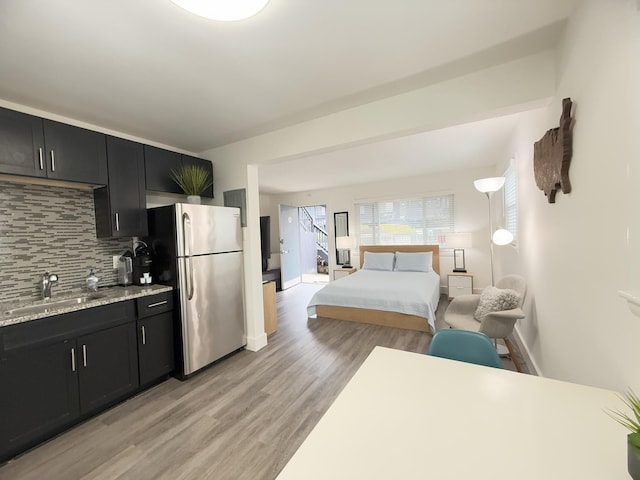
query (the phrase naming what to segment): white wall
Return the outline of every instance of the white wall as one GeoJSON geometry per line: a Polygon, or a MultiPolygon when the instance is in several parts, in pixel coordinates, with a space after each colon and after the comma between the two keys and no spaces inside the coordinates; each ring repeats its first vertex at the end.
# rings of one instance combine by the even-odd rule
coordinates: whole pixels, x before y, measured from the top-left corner
{"type": "MultiPolygon", "coordinates": [[[[277,229],[277,215],[278,205],[282,203],[295,206],[326,204],[329,224],[330,251],[335,251],[333,212],[349,211],[349,231],[357,235],[357,218],[354,206],[359,200],[394,199],[425,195],[455,194],[455,207],[456,231],[472,233],[473,248],[465,250],[467,271],[474,274],[474,289],[479,290],[490,283],[489,256],[489,242],[487,201],[484,195],[477,192],[473,186],[473,180],[495,174],[494,168],[480,168],[460,172],[408,177],[384,182],[355,185],[344,188],[337,188],[290,194],[272,195],[261,195],[261,215],[272,215],[276,222],[272,222],[272,230],[277,229]]],[[[442,250],[441,255],[441,284],[446,285],[447,280],[446,273],[453,269],[453,259],[450,250],[442,250]]],[[[335,256],[330,256],[330,269],[335,268],[335,256]]],[[[352,255],[360,255],[357,251],[352,255]]],[[[356,260],[351,263],[357,265],[356,260]]]]}
{"type": "Polygon", "coordinates": [[[517,152],[520,249],[502,251],[499,256],[501,271],[520,271],[528,280],[527,318],[519,322],[517,328],[540,373],[545,376],[620,390],[628,388],[640,389],[640,376],[636,369],[640,361],[640,318],[634,317],[616,291],[622,289],[640,290],[639,166],[640,98],[640,68],[639,15],[637,2],[628,0],[589,0],[582,3],[570,20],[558,57],[557,94],[547,109],[531,112],[522,119],[506,152],[517,152]],[[563,97],[571,97],[575,104],[574,151],[569,174],[573,188],[570,194],[557,193],[555,204],[549,204],[533,178],[533,143],[549,129],[558,126],[563,97]]]}

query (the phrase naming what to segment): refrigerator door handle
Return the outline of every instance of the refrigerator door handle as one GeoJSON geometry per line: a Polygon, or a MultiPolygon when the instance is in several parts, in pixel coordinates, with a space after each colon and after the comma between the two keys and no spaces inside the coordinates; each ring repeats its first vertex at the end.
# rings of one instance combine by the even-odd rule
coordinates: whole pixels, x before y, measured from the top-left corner
{"type": "Polygon", "coordinates": [[[190,256],[192,251],[193,251],[192,240],[191,223],[189,215],[186,212],[182,214],[182,226],[184,253],[186,257],[190,256]],[[188,236],[188,241],[186,240],[188,236]]]}
{"type": "Polygon", "coordinates": [[[194,293],[194,285],[193,272],[192,257],[188,257],[186,263],[186,268],[188,269],[187,276],[187,290],[188,300],[192,300],[194,293]]]}

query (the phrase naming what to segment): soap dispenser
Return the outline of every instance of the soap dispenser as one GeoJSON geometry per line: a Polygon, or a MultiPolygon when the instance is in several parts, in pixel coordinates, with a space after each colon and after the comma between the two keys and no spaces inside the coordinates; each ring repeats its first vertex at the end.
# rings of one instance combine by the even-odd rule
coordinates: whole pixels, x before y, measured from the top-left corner
{"type": "Polygon", "coordinates": [[[98,283],[99,279],[95,274],[93,268],[94,267],[90,267],[90,271],[89,275],[86,280],[87,287],[88,291],[93,292],[97,292],[98,288],[98,283]]]}

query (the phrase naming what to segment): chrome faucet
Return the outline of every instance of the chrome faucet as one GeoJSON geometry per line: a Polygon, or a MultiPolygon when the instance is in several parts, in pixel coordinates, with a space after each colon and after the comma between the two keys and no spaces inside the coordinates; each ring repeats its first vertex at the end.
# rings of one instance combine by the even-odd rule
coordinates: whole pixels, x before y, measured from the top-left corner
{"type": "Polygon", "coordinates": [[[49,272],[45,272],[42,277],[41,288],[42,298],[45,300],[49,300],[51,297],[51,288],[58,280],[58,276],[55,274],[49,274],[49,272]]]}

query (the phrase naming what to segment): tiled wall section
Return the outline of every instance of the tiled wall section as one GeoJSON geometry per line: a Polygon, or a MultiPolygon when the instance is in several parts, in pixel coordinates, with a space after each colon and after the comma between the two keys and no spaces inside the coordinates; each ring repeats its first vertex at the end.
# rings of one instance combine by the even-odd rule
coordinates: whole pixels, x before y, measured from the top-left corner
{"type": "Polygon", "coordinates": [[[54,294],[79,291],[83,289],[90,267],[95,267],[96,274],[100,279],[99,286],[116,284],[116,272],[112,267],[112,256],[120,254],[130,247],[132,239],[96,239],[93,192],[61,187],[16,184],[0,181],[0,302],[12,300],[31,300],[40,296],[39,283],[42,274],[46,271],[58,274],[59,278],[58,284],[53,287],[54,294]]]}

